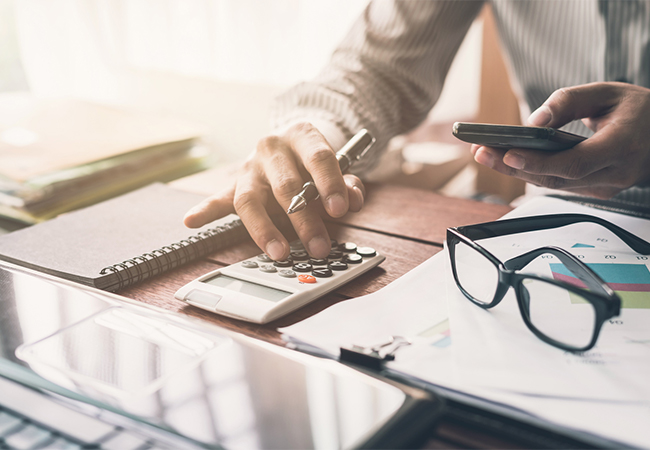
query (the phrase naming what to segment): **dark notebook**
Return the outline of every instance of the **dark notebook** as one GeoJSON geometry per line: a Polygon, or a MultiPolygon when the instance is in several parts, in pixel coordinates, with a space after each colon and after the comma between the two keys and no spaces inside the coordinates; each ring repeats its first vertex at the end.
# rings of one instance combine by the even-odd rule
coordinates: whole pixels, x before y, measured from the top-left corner
{"type": "Polygon", "coordinates": [[[186,192],[158,183],[95,205],[63,215],[51,220],[0,236],[0,259],[105,290],[114,291],[156,275],[240,241],[249,236],[237,216],[231,215],[210,224],[200,229],[189,229],[182,224],[184,213],[204,198],[200,195],[186,192]]]}

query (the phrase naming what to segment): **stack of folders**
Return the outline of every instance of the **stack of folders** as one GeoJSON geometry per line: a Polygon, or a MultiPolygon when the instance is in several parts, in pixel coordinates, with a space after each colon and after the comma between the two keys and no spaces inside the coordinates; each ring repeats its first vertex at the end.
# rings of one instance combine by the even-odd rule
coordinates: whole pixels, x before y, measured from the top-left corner
{"type": "Polygon", "coordinates": [[[199,141],[204,129],[197,124],[175,118],[139,112],[72,99],[37,99],[26,94],[0,94],[0,216],[30,224],[53,218],[59,214],[109,198],[155,181],[167,181],[199,171],[211,164],[211,153],[199,141]]]}

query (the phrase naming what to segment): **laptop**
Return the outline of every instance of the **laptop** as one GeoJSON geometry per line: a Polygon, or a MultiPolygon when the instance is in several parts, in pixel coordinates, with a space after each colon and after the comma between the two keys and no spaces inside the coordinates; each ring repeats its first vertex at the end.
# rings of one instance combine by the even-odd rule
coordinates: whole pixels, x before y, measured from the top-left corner
{"type": "Polygon", "coordinates": [[[420,444],[441,412],[441,402],[431,393],[375,377],[336,362],[319,358],[258,341],[211,325],[154,308],[111,294],[3,263],[0,267],[0,448],[33,449],[66,449],[95,448],[129,450],[193,448],[349,448],[412,447],[420,444]]]}

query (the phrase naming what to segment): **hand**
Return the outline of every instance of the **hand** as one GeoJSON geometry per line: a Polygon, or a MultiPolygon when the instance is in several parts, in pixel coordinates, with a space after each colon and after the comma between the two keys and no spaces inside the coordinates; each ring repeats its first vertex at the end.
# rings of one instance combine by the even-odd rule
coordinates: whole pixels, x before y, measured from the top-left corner
{"type": "Polygon", "coordinates": [[[319,200],[312,202],[303,210],[289,215],[292,225],[311,256],[318,258],[325,258],[330,252],[330,240],[322,218],[323,213],[333,217],[341,217],[349,211],[359,211],[364,203],[365,189],[359,178],[352,175],[342,175],[334,151],[320,132],[309,123],[302,123],[292,127],[280,136],[269,136],[260,140],[255,151],[243,166],[235,184],[225,191],[209,197],[188,212],[184,220],[185,226],[197,228],[231,213],[237,213],[257,245],[274,260],[283,260],[289,256],[290,250],[288,242],[272,222],[270,214],[285,214],[293,196],[299,192],[307,179],[313,179],[320,195],[319,200]]]}
{"type": "Polygon", "coordinates": [[[579,118],[596,134],[571,149],[555,153],[523,149],[502,150],[472,145],[472,152],[476,161],[497,171],[540,186],[571,191],[603,199],[610,198],[625,189],[635,185],[642,185],[650,182],[650,96],[650,89],[624,83],[600,82],[556,90],[528,119],[528,125],[558,128],[579,118]]]}

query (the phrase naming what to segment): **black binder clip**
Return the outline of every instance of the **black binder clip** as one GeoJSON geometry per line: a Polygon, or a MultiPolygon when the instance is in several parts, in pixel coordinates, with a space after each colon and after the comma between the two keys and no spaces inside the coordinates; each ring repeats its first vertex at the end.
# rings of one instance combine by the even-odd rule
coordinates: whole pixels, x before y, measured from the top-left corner
{"type": "Polygon", "coordinates": [[[409,339],[403,337],[391,335],[387,341],[371,347],[367,347],[356,345],[349,347],[340,347],[340,361],[363,366],[370,369],[377,370],[381,370],[385,362],[394,360],[396,351],[401,347],[412,344],[409,339]]]}

